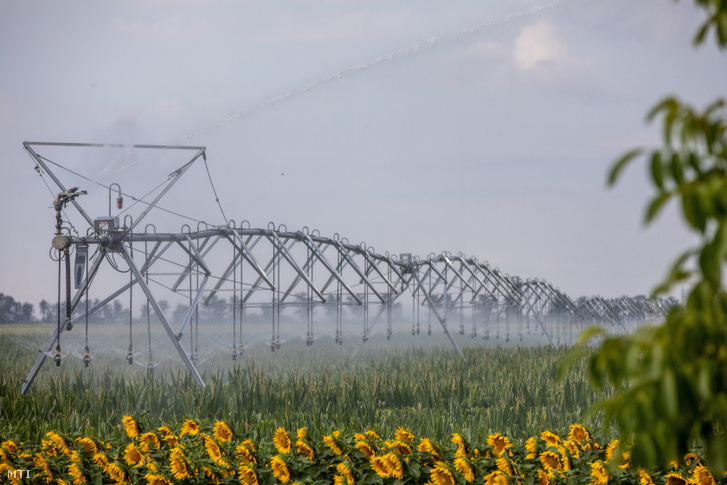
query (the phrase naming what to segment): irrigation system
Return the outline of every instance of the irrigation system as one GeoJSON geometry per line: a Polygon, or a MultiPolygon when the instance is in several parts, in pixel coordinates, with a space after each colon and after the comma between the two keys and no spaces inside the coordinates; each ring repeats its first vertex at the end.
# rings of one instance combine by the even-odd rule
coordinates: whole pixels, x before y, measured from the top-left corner
{"type": "MultiPolygon", "coordinates": [[[[522,327],[523,321],[540,329],[550,345],[557,346],[584,326],[598,323],[626,332],[643,322],[661,319],[667,310],[663,301],[629,297],[607,300],[600,297],[572,299],[548,281],[509,276],[486,262],[458,253],[443,252],[422,257],[410,254],[379,253],[364,243],[356,244],[339,235],[325,236],[305,228],[293,231],[282,225],[254,228],[248,223],[229,220],[220,226],[198,221],[196,226],[184,223],[178,232],[158,232],[155,224],[148,223],[150,214],[170,212],[159,204],[195,163],[207,163],[204,146],[112,145],[73,143],[24,142],[24,147],[55,198],[53,205],[56,223],[50,255],[58,266],[57,324],[21,388],[25,394],[48,357],[61,366],[61,334],[85,322],[88,333],[88,316],[125,294],[131,311],[134,297],[147,304],[147,317],[153,311],[192,376],[200,386],[206,385],[197,368],[198,308],[221,299],[232,307],[230,357],[235,360],[243,351],[246,309],[257,308],[270,319],[270,351],[280,348],[280,325],[284,314],[292,309],[305,316],[307,346],[315,343],[314,329],[324,318],[335,327],[335,343],[343,343],[345,309],[355,308],[360,341],[356,353],[367,342],[375,325],[386,325],[385,336],[390,339],[393,332],[392,309],[395,303],[411,308],[411,334],[431,333],[431,323],[439,324],[456,352],[464,358],[453,333],[486,340],[499,325],[522,327]],[[116,182],[108,184],[83,175],[40,153],[50,148],[86,150],[94,154],[104,150],[142,151],[160,154],[171,151],[184,154],[183,162],[146,196],[131,196],[116,182]],[[90,307],[88,294],[100,271],[120,268],[119,260],[124,262],[128,278],[90,307]],[[179,321],[170,321],[160,305],[162,292],[180,294],[187,303],[186,316],[179,321]],[[101,192],[104,203],[92,217],[82,204],[91,191],[101,192]],[[124,195],[142,210],[135,216],[118,214],[124,206],[124,195]],[[64,185],[63,178],[69,174],[73,180],[83,180],[87,189],[64,185]],[[183,343],[183,335],[191,335],[187,349],[183,343]],[[82,223],[70,223],[72,212],[82,223]],[[106,215],[106,193],[109,205],[106,215]]],[[[87,342],[82,360],[87,367],[92,360],[87,342]]],[[[133,345],[130,341],[126,360],[133,362],[133,345]]],[[[149,370],[154,369],[150,354],[149,370]]],[[[114,171],[103,179],[114,178],[114,171]]]]}

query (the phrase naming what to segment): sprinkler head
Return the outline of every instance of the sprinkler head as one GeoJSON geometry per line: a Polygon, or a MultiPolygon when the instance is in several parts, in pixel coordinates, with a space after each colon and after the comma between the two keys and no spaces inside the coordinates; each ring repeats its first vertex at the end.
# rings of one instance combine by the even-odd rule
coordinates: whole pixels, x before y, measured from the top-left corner
{"type": "Polygon", "coordinates": [[[61,358],[60,351],[56,351],[56,353],[54,357],[54,360],[56,364],[56,366],[60,366],[61,364],[61,358]]]}
{"type": "Polygon", "coordinates": [[[131,347],[130,347],[127,352],[126,359],[127,360],[129,365],[132,365],[133,363],[133,352],[131,347]]]}
{"type": "Polygon", "coordinates": [[[233,361],[236,360],[237,354],[236,348],[234,347],[233,346],[232,353],[232,359],[233,361]]]}
{"type": "Polygon", "coordinates": [[[117,196],[117,207],[118,209],[122,209],[123,207],[123,197],[119,196],[118,198],[117,196]]]}
{"type": "Polygon", "coordinates": [[[88,352],[89,351],[85,351],[83,359],[84,365],[87,368],[91,360],[90,356],[88,352]]]}

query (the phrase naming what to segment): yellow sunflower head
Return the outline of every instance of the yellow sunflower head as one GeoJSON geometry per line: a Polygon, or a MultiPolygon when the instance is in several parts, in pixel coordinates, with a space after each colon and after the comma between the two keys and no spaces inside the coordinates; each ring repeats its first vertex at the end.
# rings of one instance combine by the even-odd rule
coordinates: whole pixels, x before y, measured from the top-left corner
{"type": "Polygon", "coordinates": [[[496,470],[484,477],[484,485],[508,485],[508,477],[504,473],[499,470],[496,470]]]}
{"type": "Polygon", "coordinates": [[[170,469],[175,479],[182,480],[190,477],[190,475],[184,455],[183,450],[178,447],[174,447],[170,453],[169,459],[169,463],[170,469]]]}
{"type": "Polygon", "coordinates": [[[299,439],[296,443],[296,448],[299,454],[304,455],[309,461],[314,461],[315,456],[313,448],[304,441],[299,439]]]}
{"type": "Polygon", "coordinates": [[[474,472],[468,461],[465,457],[459,457],[454,459],[454,464],[455,470],[461,473],[464,479],[468,482],[474,482],[474,472]]]}
{"type": "Polygon", "coordinates": [[[556,446],[560,445],[561,440],[559,436],[551,431],[547,430],[541,433],[540,438],[545,442],[546,446],[556,447],[556,446]]]}
{"type": "Polygon", "coordinates": [[[351,470],[345,462],[341,462],[336,465],[336,470],[339,475],[345,478],[347,485],[353,485],[355,480],[354,481],[354,476],[351,470]]]}
{"type": "Polygon", "coordinates": [[[204,444],[207,454],[215,463],[219,463],[222,458],[222,452],[217,442],[213,438],[206,436],[204,442],[204,444]]]}
{"type": "Polygon", "coordinates": [[[384,461],[385,460],[389,475],[395,478],[402,479],[404,478],[403,473],[403,466],[399,457],[393,452],[389,452],[383,456],[384,461]]]}
{"type": "Polygon", "coordinates": [[[600,461],[596,461],[591,463],[590,462],[592,482],[596,485],[607,485],[609,478],[609,473],[606,466],[600,461]]]}
{"type": "Polygon", "coordinates": [[[136,468],[143,466],[145,459],[145,457],[133,442],[128,444],[124,451],[124,461],[131,466],[138,467],[136,468]]]}
{"type": "Polygon", "coordinates": [[[270,465],[272,469],[273,474],[277,480],[283,483],[287,483],[290,479],[290,472],[288,468],[287,464],[280,455],[276,455],[271,458],[270,465]]]}
{"type": "Polygon", "coordinates": [[[586,428],[579,424],[571,424],[569,432],[568,439],[572,440],[580,444],[581,442],[590,440],[590,435],[586,428]]]}
{"type": "Polygon", "coordinates": [[[413,434],[402,427],[400,427],[396,430],[395,435],[395,439],[409,443],[410,443],[414,440],[414,436],[413,434]]]}
{"type": "Polygon", "coordinates": [[[232,430],[228,424],[223,421],[218,421],[214,422],[213,429],[213,436],[218,440],[222,442],[228,442],[232,440],[234,434],[232,430]]]}
{"type": "Polygon", "coordinates": [[[386,478],[390,476],[388,468],[387,461],[381,456],[373,456],[370,460],[370,465],[374,472],[381,477],[386,478]]]}
{"type": "Polygon", "coordinates": [[[714,477],[710,471],[706,467],[699,463],[695,468],[693,472],[693,477],[692,482],[696,485],[716,485],[716,481],[714,477]]]}
{"type": "Polygon", "coordinates": [[[493,451],[494,455],[498,457],[502,455],[505,451],[511,448],[512,446],[508,438],[499,433],[495,433],[488,436],[487,440],[487,444],[493,447],[493,451]]]}
{"type": "Polygon", "coordinates": [[[343,453],[342,449],[341,449],[336,440],[336,434],[334,431],[334,434],[330,436],[323,436],[323,440],[326,445],[338,455],[342,455],[343,453]]]}
{"type": "Polygon", "coordinates": [[[375,455],[375,451],[369,442],[364,440],[360,440],[355,442],[355,446],[359,451],[365,455],[367,460],[371,459],[375,455]]]}
{"type": "Polygon", "coordinates": [[[98,452],[98,448],[95,442],[91,438],[87,437],[81,437],[76,439],[76,440],[81,446],[85,452],[89,453],[94,454],[98,452]]]}
{"type": "Polygon", "coordinates": [[[560,457],[558,454],[552,451],[545,451],[540,454],[540,459],[543,469],[547,472],[553,471],[561,469],[562,465],[560,457]]]}
{"type": "Polygon", "coordinates": [[[122,423],[124,427],[126,433],[128,437],[133,439],[138,437],[140,433],[139,427],[135,419],[131,416],[122,416],[122,423]]]}
{"type": "Polygon", "coordinates": [[[655,483],[653,479],[649,473],[644,469],[642,468],[638,468],[637,473],[639,480],[640,485],[655,485],[655,483]]]}
{"type": "Polygon", "coordinates": [[[675,472],[666,474],[666,485],[687,485],[688,482],[686,478],[678,473],[675,472]]]}
{"type": "Polygon", "coordinates": [[[275,430],[273,437],[273,442],[274,446],[278,453],[286,454],[290,452],[291,448],[291,440],[284,428],[280,427],[275,430]]]}
{"type": "Polygon", "coordinates": [[[181,430],[180,435],[187,435],[185,434],[195,435],[199,434],[200,430],[199,424],[195,420],[187,419],[183,424],[181,430]]]}
{"type": "Polygon", "coordinates": [[[455,481],[454,477],[451,471],[443,465],[438,465],[431,469],[430,474],[430,478],[431,482],[435,485],[454,485],[455,481]]]}
{"type": "Polygon", "coordinates": [[[258,485],[258,479],[256,473],[252,467],[245,464],[241,464],[238,468],[238,477],[241,483],[245,485],[258,485]]]}

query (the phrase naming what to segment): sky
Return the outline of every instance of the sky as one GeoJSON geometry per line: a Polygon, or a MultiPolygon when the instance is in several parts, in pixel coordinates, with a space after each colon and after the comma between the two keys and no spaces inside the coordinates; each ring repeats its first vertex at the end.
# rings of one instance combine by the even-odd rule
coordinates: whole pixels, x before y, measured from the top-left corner
{"type": "MultiPolygon", "coordinates": [[[[206,146],[208,175],[200,163],[170,201],[176,210],[213,224],[246,220],[254,227],[267,227],[270,221],[294,231],[304,227],[369,245],[380,253],[411,253],[421,257],[444,251],[478,257],[512,276],[545,278],[573,298],[649,294],[679,252],[696,243],[671,205],[651,227],[642,223],[650,191],[643,161],[631,166],[615,189],[605,186],[609,166],[631,147],[659,145],[659,126],[645,123],[646,112],[664,96],[674,94],[698,108],[724,93],[727,63],[710,41],[695,49],[690,42],[704,15],[691,1],[645,0],[489,0],[277,0],[156,0],[0,2],[0,192],[4,195],[0,216],[0,292],[23,302],[55,301],[57,266],[48,256],[54,230],[53,191],[47,188],[21,144],[25,141],[206,146]],[[223,209],[217,206],[210,178],[223,209]]],[[[122,152],[114,161],[92,150],[58,149],[49,151],[51,159],[98,178],[110,172],[123,179],[123,192],[141,194],[175,158],[157,163],[154,155],[143,154],[127,173],[122,152]]],[[[108,214],[106,189],[88,198],[92,217],[108,214]]],[[[171,221],[165,232],[181,232],[181,224],[171,221]]]]}

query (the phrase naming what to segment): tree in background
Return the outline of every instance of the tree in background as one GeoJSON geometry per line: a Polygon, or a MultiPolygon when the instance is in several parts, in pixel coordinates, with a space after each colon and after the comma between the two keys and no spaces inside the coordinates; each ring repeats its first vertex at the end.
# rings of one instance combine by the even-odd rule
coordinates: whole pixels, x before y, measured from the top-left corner
{"type": "Polygon", "coordinates": [[[33,312],[34,314],[34,308],[32,304],[15,301],[13,297],[0,293],[0,324],[25,323],[30,323],[34,321],[33,312]]]}
{"type": "MultiPolygon", "coordinates": [[[[651,223],[667,202],[674,199],[678,204],[688,227],[699,235],[699,244],[677,258],[665,279],[654,292],[654,296],[666,293],[680,282],[691,285],[685,304],[670,310],[663,326],[642,328],[630,335],[604,338],[590,359],[590,380],[598,387],[611,384],[617,391],[613,397],[602,403],[606,424],[618,428],[622,442],[631,441],[632,464],[645,466],[664,465],[683,456],[693,447],[701,447],[712,470],[721,476],[727,463],[727,295],[723,281],[727,250],[727,122],[724,99],[718,99],[701,112],[678,99],[671,97],[660,101],[647,116],[648,121],[660,120],[663,126],[663,145],[655,149],[634,149],[623,156],[612,166],[607,183],[613,185],[630,162],[638,158],[644,159],[651,167],[650,178],[655,191],[646,212],[645,221],[651,223]]],[[[720,51],[727,46],[727,0],[695,0],[697,6],[706,11],[707,19],[697,32],[693,43],[700,45],[712,32],[720,51]]],[[[583,336],[583,342],[589,342],[599,331],[595,330],[583,336]]]]}

